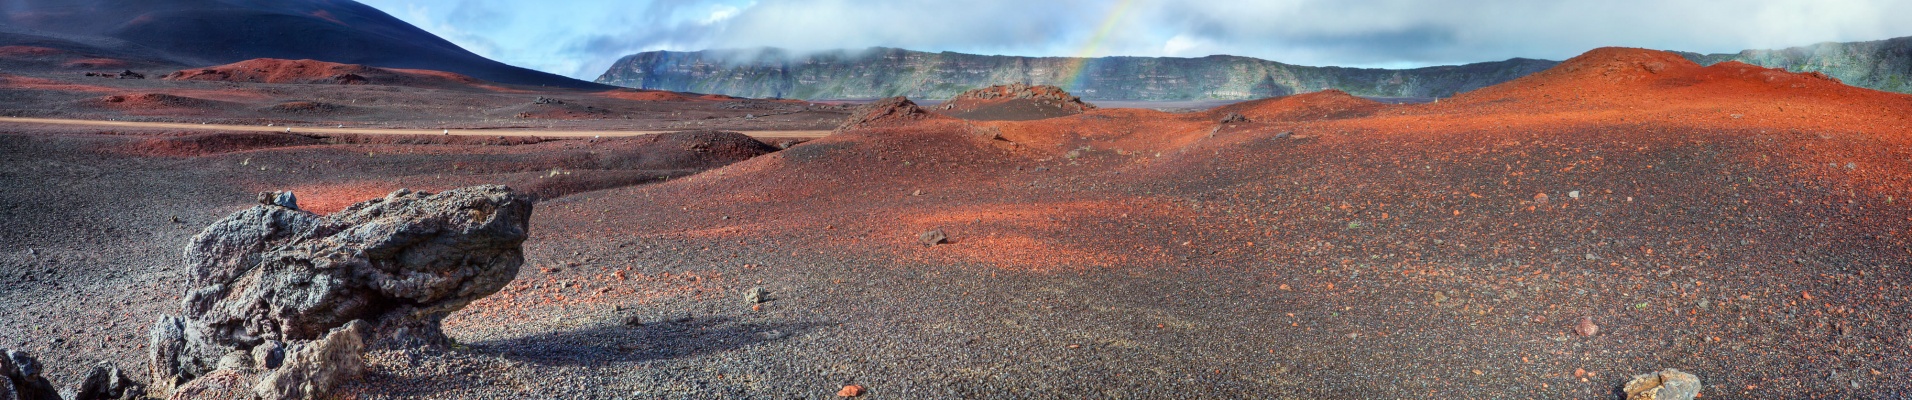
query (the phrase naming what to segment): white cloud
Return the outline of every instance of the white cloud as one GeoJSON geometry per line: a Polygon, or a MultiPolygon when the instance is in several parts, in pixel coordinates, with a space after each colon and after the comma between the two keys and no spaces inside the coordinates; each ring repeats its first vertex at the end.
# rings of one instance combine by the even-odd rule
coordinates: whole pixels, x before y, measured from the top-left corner
{"type": "Polygon", "coordinates": [[[1164,45],[1162,49],[1163,54],[1167,56],[1187,56],[1191,55],[1190,51],[1200,49],[1207,46],[1206,41],[1185,35],[1176,35],[1168,40],[1164,45]]]}
{"type": "Polygon", "coordinates": [[[705,25],[710,25],[722,22],[731,19],[741,12],[740,8],[727,5],[713,5],[711,14],[698,23],[705,25]]]}

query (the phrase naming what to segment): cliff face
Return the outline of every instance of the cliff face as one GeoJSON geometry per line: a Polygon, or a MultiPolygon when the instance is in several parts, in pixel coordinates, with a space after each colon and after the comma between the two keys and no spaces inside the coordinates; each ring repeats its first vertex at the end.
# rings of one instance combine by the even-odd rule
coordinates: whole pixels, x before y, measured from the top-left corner
{"type": "Polygon", "coordinates": [[[1795,72],[1820,72],[1839,79],[1848,85],[1900,93],[1912,93],[1912,52],[1912,36],[1876,41],[1819,44],[1775,50],[1748,50],[1733,54],[1711,54],[1681,53],[1688,58],[1705,66],[1727,61],[1737,61],[1769,68],[1782,68],[1795,72]]]}
{"type": "Polygon", "coordinates": [[[710,93],[759,98],[843,99],[903,96],[919,99],[947,99],[974,88],[1010,83],[1059,86],[1088,100],[1156,101],[1260,98],[1335,89],[1361,96],[1390,97],[1442,97],[1507,81],[1551,67],[1557,62],[1529,59],[1400,70],[1297,66],[1246,57],[1218,56],[1195,58],[1113,57],[1086,59],[1054,57],[985,56],[946,52],[931,53],[889,48],[875,48],[863,51],[839,51],[799,55],[776,49],[638,53],[621,59],[596,82],[636,88],[710,93]]]}

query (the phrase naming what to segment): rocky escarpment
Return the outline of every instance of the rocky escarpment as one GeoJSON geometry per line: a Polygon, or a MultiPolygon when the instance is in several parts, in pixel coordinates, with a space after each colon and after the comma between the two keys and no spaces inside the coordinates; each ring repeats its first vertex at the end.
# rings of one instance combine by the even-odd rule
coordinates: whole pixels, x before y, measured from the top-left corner
{"type": "Polygon", "coordinates": [[[522,242],[526,239],[532,200],[503,186],[478,186],[434,194],[401,190],[324,217],[298,209],[296,199],[288,193],[260,196],[261,204],[218,221],[193,238],[184,253],[192,276],[182,316],[162,316],[150,331],[151,370],[155,387],[178,398],[316,398],[339,382],[356,377],[362,365],[360,353],[369,346],[406,347],[447,343],[439,324],[446,315],[502,288],[515,277],[523,260],[522,242]]]}
{"type": "Polygon", "coordinates": [[[1515,79],[1553,66],[1557,62],[1529,59],[1400,70],[1300,66],[1245,57],[1215,56],[1196,58],[1138,57],[1079,58],[990,56],[946,52],[932,53],[889,48],[876,48],[859,51],[831,51],[801,56],[777,49],[682,52],[653,51],[623,57],[596,82],[635,88],[711,93],[758,98],[847,99],[903,96],[920,99],[948,99],[974,88],[1014,82],[1059,86],[1090,100],[1146,101],[1261,98],[1336,89],[1360,96],[1397,97],[1442,97],[1515,79]]]}
{"type": "Polygon", "coordinates": [[[1831,42],[1776,50],[1748,50],[1737,53],[1715,54],[1680,53],[1687,58],[1703,65],[1711,65],[1723,62],[1734,61],[1770,68],[1779,68],[1794,72],[1818,72],[1838,79],[1848,85],[1899,93],[1912,93],[1912,36],[1875,41],[1836,43],[1831,42]]]}

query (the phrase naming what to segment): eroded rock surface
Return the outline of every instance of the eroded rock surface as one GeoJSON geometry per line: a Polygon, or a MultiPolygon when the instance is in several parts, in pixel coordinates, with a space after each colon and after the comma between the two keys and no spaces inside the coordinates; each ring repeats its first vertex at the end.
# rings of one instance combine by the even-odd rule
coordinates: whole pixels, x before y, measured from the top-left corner
{"type": "Polygon", "coordinates": [[[0,349],[0,400],[62,400],[54,385],[40,374],[44,371],[40,363],[27,352],[0,349]]]}
{"type": "Polygon", "coordinates": [[[865,128],[903,125],[916,121],[943,118],[930,112],[904,97],[890,97],[873,102],[860,107],[852,113],[850,117],[834,131],[841,132],[865,128]]]}
{"type": "Polygon", "coordinates": [[[184,254],[193,278],[181,316],[162,316],[150,331],[154,385],[167,392],[221,392],[205,385],[245,386],[263,398],[311,398],[321,396],[331,384],[357,375],[360,352],[367,346],[421,346],[447,343],[439,325],[445,316],[506,286],[523,262],[522,242],[526,239],[532,200],[505,187],[492,185],[458,189],[436,194],[401,190],[324,217],[291,207],[292,201],[271,201],[236,213],[211,225],[191,240],[184,254]],[[234,370],[243,376],[195,385],[188,382],[220,370],[234,370]]]}
{"type": "Polygon", "coordinates": [[[1634,376],[1622,389],[1627,395],[1627,400],[1691,400],[1696,398],[1703,385],[1696,376],[1674,369],[1669,368],[1664,370],[1646,374],[1634,376]]]}

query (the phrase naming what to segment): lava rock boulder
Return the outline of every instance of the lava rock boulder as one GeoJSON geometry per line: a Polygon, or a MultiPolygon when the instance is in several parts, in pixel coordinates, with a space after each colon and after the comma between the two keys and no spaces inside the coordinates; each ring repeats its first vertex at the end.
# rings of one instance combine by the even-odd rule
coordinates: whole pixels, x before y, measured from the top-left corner
{"type": "Polygon", "coordinates": [[[357,359],[364,347],[411,347],[449,344],[440,327],[443,317],[499,290],[515,278],[524,259],[522,244],[526,239],[533,200],[504,186],[489,185],[457,189],[435,194],[402,190],[323,216],[297,209],[294,201],[268,201],[214,223],[189,241],[184,255],[192,276],[181,316],[162,316],[150,331],[150,368],[155,386],[168,393],[221,369],[240,372],[218,383],[249,387],[262,398],[320,398],[328,384],[355,377],[357,359]]]}

